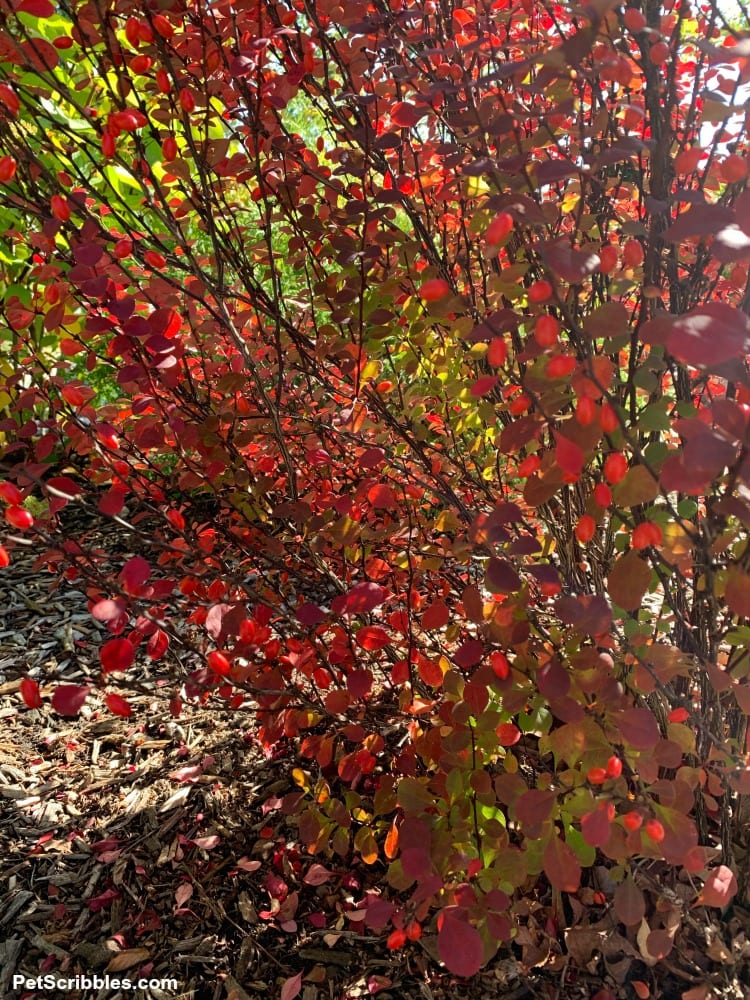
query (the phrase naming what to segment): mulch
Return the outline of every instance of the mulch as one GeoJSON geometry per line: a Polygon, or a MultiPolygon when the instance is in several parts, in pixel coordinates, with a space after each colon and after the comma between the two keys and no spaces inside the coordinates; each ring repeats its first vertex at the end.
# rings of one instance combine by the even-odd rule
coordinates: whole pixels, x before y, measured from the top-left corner
{"type": "MultiPolygon", "coordinates": [[[[549,907],[531,899],[516,941],[470,981],[458,981],[438,965],[434,927],[402,951],[391,952],[359,923],[357,904],[367,890],[382,885],[386,869],[380,865],[348,867],[338,858],[311,858],[297,849],[294,829],[280,808],[283,796],[295,787],[291,771],[301,764],[291,743],[269,757],[254,738],[252,713],[188,705],[177,720],[168,711],[174,684],[145,667],[130,701],[135,711],[127,720],[112,715],[93,697],[77,719],[62,718],[45,702],[41,710],[26,709],[18,693],[23,675],[35,677],[45,695],[55,683],[96,681],[101,628],[88,612],[85,592],[35,567],[32,552],[18,552],[0,578],[0,779],[0,997],[103,998],[132,997],[251,1000],[292,996],[293,978],[301,974],[298,996],[305,1000],[347,1000],[375,995],[384,1000],[485,1000],[587,1000],[606,985],[617,999],[639,996],[634,983],[649,983],[651,997],[679,998],[706,985],[688,1000],[750,997],[750,914],[738,907],[722,924],[686,919],[670,961],[649,968],[641,962],[635,932],[619,930],[607,906],[580,907],[578,927],[561,934],[549,921],[549,907]],[[176,985],[133,992],[115,988],[13,989],[13,976],[33,978],[49,973],[58,978],[93,976],[176,981],[176,985]]],[[[123,539],[102,530],[102,546],[122,546],[123,539]]],[[[180,669],[197,667],[186,652],[180,669]]]]}

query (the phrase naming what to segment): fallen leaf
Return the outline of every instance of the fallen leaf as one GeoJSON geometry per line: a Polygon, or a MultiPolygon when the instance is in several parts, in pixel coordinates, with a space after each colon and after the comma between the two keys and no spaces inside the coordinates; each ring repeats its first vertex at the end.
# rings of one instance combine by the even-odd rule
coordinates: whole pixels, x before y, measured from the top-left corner
{"type": "Polygon", "coordinates": [[[302,984],[302,973],[300,972],[295,976],[291,977],[285,981],[281,989],[280,1000],[294,1000],[301,990],[302,984]]]}
{"type": "Polygon", "coordinates": [[[150,958],[150,951],[146,948],[134,948],[122,951],[113,956],[106,968],[105,972],[120,972],[141,965],[150,958]]]}
{"type": "Polygon", "coordinates": [[[320,864],[313,864],[308,870],[304,877],[303,883],[314,886],[321,885],[333,877],[333,873],[320,864]]]}
{"type": "Polygon", "coordinates": [[[182,907],[189,900],[193,893],[193,885],[187,882],[182,882],[175,891],[175,899],[178,907],[182,907]]]}

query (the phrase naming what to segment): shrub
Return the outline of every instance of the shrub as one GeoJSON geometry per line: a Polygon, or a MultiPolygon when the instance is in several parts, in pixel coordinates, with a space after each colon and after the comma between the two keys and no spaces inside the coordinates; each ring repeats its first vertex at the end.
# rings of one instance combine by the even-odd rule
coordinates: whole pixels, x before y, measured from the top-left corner
{"type": "MultiPolygon", "coordinates": [[[[108,708],[127,715],[128,670],[141,658],[166,659],[189,623],[205,631],[201,665],[178,682],[173,712],[185,698],[253,708],[264,745],[294,738],[310,765],[286,803],[307,853],[388,862],[387,893],[367,897],[366,925],[404,947],[435,912],[440,957],[454,974],[470,976],[512,937],[519,909],[538,884],[575,894],[599,854],[623,876],[634,858],[659,858],[717,885],[738,885],[706,872],[714,843],[732,867],[730,804],[750,791],[746,760],[748,567],[748,208],[745,119],[721,80],[744,73],[744,49],[710,5],[643,9],[466,3],[447,12],[436,4],[266,1],[238,10],[216,2],[197,19],[181,3],[54,6],[37,0],[7,19],[0,69],[0,201],[6,268],[24,241],[23,273],[4,289],[8,466],[15,487],[49,497],[49,515],[31,523],[13,493],[5,549],[20,535],[38,541],[52,570],[86,581],[93,615],[110,632],[100,651],[108,708]],[[87,559],[86,534],[61,536],[56,520],[70,504],[122,520],[126,503],[149,548],[103,578],[87,559]],[[62,454],[83,464],[83,479],[54,467],[62,454]],[[195,494],[212,497],[210,518],[194,507],[195,494]],[[291,127],[307,111],[317,136],[291,127]],[[384,718],[409,737],[394,748],[384,718]],[[96,398],[93,377],[118,391],[96,398]]],[[[638,889],[625,879],[614,896],[615,913],[628,924],[638,889]]],[[[91,691],[60,686],[52,707],[73,714],[91,691]]],[[[40,702],[33,680],[21,690],[29,706],[40,702]]]]}

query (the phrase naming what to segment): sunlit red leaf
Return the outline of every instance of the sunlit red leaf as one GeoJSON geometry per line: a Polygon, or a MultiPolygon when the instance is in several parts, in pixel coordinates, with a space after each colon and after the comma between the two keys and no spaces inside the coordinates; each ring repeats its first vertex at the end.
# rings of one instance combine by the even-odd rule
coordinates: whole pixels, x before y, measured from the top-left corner
{"type": "Polygon", "coordinates": [[[495,388],[499,380],[497,376],[487,375],[476,380],[471,386],[470,391],[472,396],[479,398],[489,394],[495,388]]]}
{"type": "Polygon", "coordinates": [[[558,433],[555,438],[556,442],[555,453],[556,460],[560,468],[565,472],[575,475],[579,475],[583,467],[585,458],[582,450],[577,444],[566,437],[558,433]]]}
{"type": "Polygon", "coordinates": [[[641,336],[645,343],[663,344],[672,356],[683,362],[712,370],[719,364],[750,354],[750,318],[744,313],[725,302],[712,301],[679,317],[661,316],[647,321],[641,328],[641,336]]]}
{"type": "Polygon", "coordinates": [[[364,649],[371,651],[376,651],[384,648],[392,642],[391,638],[383,628],[378,626],[364,626],[357,631],[356,636],[357,643],[364,649]]]}
{"type": "Polygon", "coordinates": [[[445,279],[435,278],[424,282],[419,289],[419,295],[422,300],[426,302],[430,302],[437,301],[447,296],[450,292],[450,287],[445,279]]]}
{"type": "Polygon", "coordinates": [[[420,658],[418,665],[417,671],[422,681],[431,687],[436,688],[440,687],[443,682],[444,673],[439,664],[432,660],[425,658],[420,658]]]}
{"type": "Polygon", "coordinates": [[[386,592],[384,588],[372,582],[362,582],[353,586],[347,593],[336,598],[332,603],[332,607],[335,613],[358,614],[369,612],[380,606],[386,600],[386,592]]]}
{"type": "Polygon", "coordinates": [[[447,604],[443,601],[436,601],[422,613],[421,624],[424,629],[429,630],[439,629],[445,626],[450,619],[450,611],[447,604]]]}
{"type": "Polygon", "coordinates": [[[421,116],[420,115],[417,108],[412,104],[407,102],[397,102],[390,110],[390,117],[392,122],[399,127],[406,128],[410,128],[417,124],[421,116]]]}
{"type": "Polygon", "coordinates": [[[114,714],[123,717],[129,717],[132,713],[132,707],[125,698],[112,692],[105,697],[105,702],[109,710],[114,714]]]}
{"type": "Polygon", "coordinates": [[[100,648],[100,658],[102,669],[105,674],[115,671],[126,671],[133,664],[135,657],[134,645],[127,638],[117,638],[109,641],[100,648]]]}
{"type": "Polygon", "coordinates": [[[499,724],[496,731],[499,746],[509,747],[514,745],[520,741],[522,735],[520,729],[514,724],[509,722],[499,724]]]}
{"type": "Polygon", "coordinates": [[[148,580],[151,574],[151,568],[149,564],[143,557],[135,556],[128,560],[123,567],[121,574],[126,590],[132,593],[137,592],[142,585],[148,580]]]}
{"type": "Polygon", "coordinates": [[[389,485],[383,484],[379,484],[372,487],[368,492],[368,500],[375,509],[381,509],[392,510],[398,507],[398,501],[395,493],[389,485]]]}
{"type": "Polygon", "coordinates": [[[42,704],[41,694],[37,682],[29,678],[22,678],[20,685],[20,693],[25,704],[30,708],[39,708],[42,704]]]}
{"type": "Polygon", "coordinates": [[[161,629],[156,629],[148,641],[147,646],[147,653],[150,658],[154,660],[160,659],[166,652],[169,646],[169,638],[166,632],[161,629]]]}

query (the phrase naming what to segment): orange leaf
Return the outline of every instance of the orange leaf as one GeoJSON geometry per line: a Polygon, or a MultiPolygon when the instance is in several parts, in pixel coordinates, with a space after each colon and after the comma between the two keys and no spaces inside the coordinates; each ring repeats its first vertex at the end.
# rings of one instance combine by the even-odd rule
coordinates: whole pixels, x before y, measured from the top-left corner
{"type": "Polygon", "coordinates": [[[398,851],[398,845],[399,837],[398,830],[395,819],[392,823],[384,843],[384,851],[385,855],[389,860],[393,860],[396,856],[398,851]]]}

